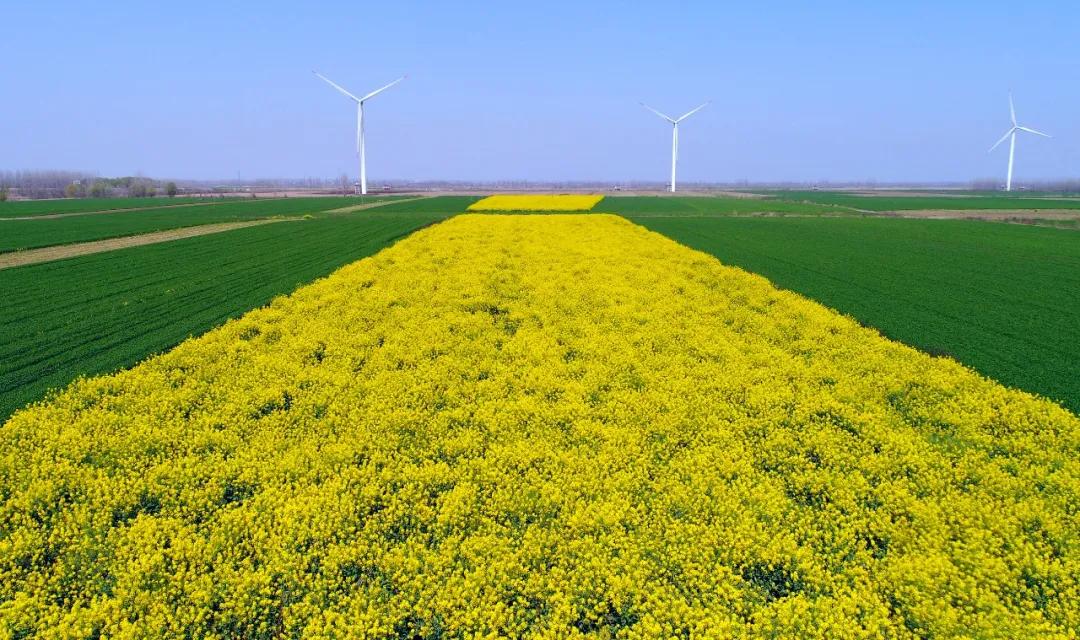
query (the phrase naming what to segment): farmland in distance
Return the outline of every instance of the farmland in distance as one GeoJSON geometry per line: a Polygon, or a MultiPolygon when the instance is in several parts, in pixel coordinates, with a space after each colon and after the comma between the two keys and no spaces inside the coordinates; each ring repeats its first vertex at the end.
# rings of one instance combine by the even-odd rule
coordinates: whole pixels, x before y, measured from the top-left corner
{"type": "Polygon", "coordinates": [[[884,192],[872,195],[831,191],[781,191],[761,192],[773,198],[796,202],[840,206],[867,211],[942,210],[1009,210],[1080,209],[1080,198],[1046,197],[1032,197],[1019,194],[1009,195],[998,193],[991,195],[956,194],[926,195],[907,195],[884,192]]]}
{"type": "Polygon", "coordinates": [[[0,218],[117,210],[141,208],[155,208],[202,203],[222,203],[239,199],[188,197],[165,198],[161,197],[145,197],[143,198],[84,198],[12,201],[0,202],[0,218]]]}
{"type": "Polygon", "coordinates": [[[845,207],[823,203],[809,203],[770,198],[709,196],[608,196],[593,208],[598,212],[607,212],[627,216],[678,216],[682,217],[705,216],[772,215],[831,215],[858,214],[853,210],[845,207]]]}
{"type": "MultiPolygon", "coordinates": [[[[190,207],[178,206],[129,211],[119,210],[114,212],[45,219],[17,220],[0,220],[0,252],[4,252],[119,237],[199,225],[280,217],[292,217],[360,204],[360,198],[315,197],[259,200],[228,200],[190,207]]],[[[372,204],[394,198],[366,198],[363,203],[372,204]]]]}

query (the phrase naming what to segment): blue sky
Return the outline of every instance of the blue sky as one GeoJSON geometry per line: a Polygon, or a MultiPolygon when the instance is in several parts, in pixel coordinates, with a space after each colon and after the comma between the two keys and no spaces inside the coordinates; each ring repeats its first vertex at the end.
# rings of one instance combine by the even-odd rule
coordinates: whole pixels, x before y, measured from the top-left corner
{"type": "Polygon", "coordinates": [[[714,102],[680,128],[680,181],[817,180],[942,181],[1004,176],[1006,151],[986,152],[1008,126],[1007,92],[1013,90],[1021,122],[1055,135],[1053,141],[1027,137],[1017,143],[1018,180],[1080,176],[1080,2],[862,2],[654,3],[643,9],[616,2],[474,3],[351,2],[169,3],[64,3],[18,0],[6,4],[0,58],[0,169],[58,168],[182,178],[355,176],[354,112],[349,102],[310,74],[316,68],[355,92],[366,92],[407,72],[410,79],[368,103],[369,178],[378,179],[665,180],[671,131],[637,102],[680,113],[709,98],[714,102]]]}

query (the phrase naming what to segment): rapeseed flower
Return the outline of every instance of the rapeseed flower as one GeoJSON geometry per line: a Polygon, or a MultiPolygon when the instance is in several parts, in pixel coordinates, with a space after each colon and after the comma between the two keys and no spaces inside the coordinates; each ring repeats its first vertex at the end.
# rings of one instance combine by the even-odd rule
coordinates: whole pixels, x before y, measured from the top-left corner
{"type": "Polygon", "coordinates": [[[125,372],[86,379],[12,417],[0,430],[0,634],[9,637],[389,637],[662,638],[679,637],[1073,637],[1080,626],[1080,420],[1049,401],[1003,387],[957,364],[896,344],[827,308],[616,217],[465,215],[446,221],[125,372]]]}
{"type": "Polygon", "coordinates": [[[484,198],[470,205],[467,210],[474,211],[589,211],[603,199],[603,195],[562,195],[539,194],[535,195],[495,195],[484,198]]]}

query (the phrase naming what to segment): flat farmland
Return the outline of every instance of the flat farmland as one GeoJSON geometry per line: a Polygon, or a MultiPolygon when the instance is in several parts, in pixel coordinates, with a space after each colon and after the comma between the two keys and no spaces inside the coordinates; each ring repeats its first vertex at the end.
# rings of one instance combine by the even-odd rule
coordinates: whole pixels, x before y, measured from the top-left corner
{"type": "Polygon", "coordinates": [[[1,622],[12,637],[48,636],[58,628],[104,638],[495,638],[842,638],[1069,637],[1080,617],[1080,559],[1075,520],[1080,491],[1080,419],[1051,402],[995,383],[953,362],[892,342],[821,305],[613,215],[476,215],[449,219],[131,369],[82,381],[11,418],[0,432],[0,517],[6,536],[0,560],[1,622]]]}
{"type": "Polygon", "coordinates": [[[970,221],[852,218],[797,218],[785,219],[633,217],[636,222],[729,263],[765,276],[779,286],[806,295],[880,330],[883,334],[931,353],[948,355],[1005,384],[1042,394],[1080,412],[1080,238],[1074,231],[970,221]]]}
{"type": "Polygon", "coordinates": [[[765,198],[748,198],[717,196],[607,196],[592,210],[628,216],[699,216],[782,215],[832,215],[853,214],[857,213],[845,207],[826,203],[791,202],[779,199],[765,198]]]}
{"type": "Polygon", "coordinates": [[[438,196],[416,200],[412,200],[405,202],[390,202],[377,208],[378,213],[383,214],[406,213],[433,213],[443,215],[463,212],[472,204],[482,199],[476,196],[438,196]]]}
{"type": "MultiPolygon", "coordinates": [[[[361,204],[361,199],[354,197],[314,197],[281,199],[225,201],[190,207],[168,207],[131,211],[119,210],[114,212],[54,218],[22,220],[0,220],[0,252],[4,252],[126,236],[191,226],[278,217],[293,217],[361,204]]],[[[364,198],[363,204],[371,204],[394,199],[393,197],[364,198]]]]}
{"type": "Polygon", "coordinates": [[[1075,210],[1080,209],[1080,198],[1031,197],[1020,195],[995,194],[991,195],[896,195],[888,194],[876,195],[823,191],[780,191],[760,192],[776,199],[804,203],[847,207],[859,210],[876,212],[926,210],[1075,210]]]}
{"type": "Polygon", "coordinates": [[[13,201],[0,202],[0,218],[60,214],[142,208],[153,208],[201,203],[222,203],[241,200],[237,198],[200,198],[178,197],[174,198],[160,197],[149,198],[83,198],[13,201]]]}
{"type": "Polygon", "coordinates": [[[0,417],[5,417],[20,405],[39,398],[48,389],[62,386],[76,377],[110,371],[127,366],[272,299],[352,261],[366,257],[416,229],[462,210],[464,206],[456,198],[443,202],[417,201],[418,212],[401,203],[392,214],[377,213],[381,209],[230,231],[224,233],[0,271],[0,288],[5,294],[5,312],[0,319],[0,417]]]}
{"type": "Polygon", "coordinates": [[[43,634],[55,623],[105,636],[210,637],[343,636],[358,625],[389,638],[480,634],[627,637],[689,636],[842,637],[855,627],[886,637],[1064,635],[1078,618],[1075,522],[1080,420],[1057,404],[1076,411],[1080,272],[1075,232],[988,223],[887,218],[825,204],[715,197],[608,197],[589,214],[460,215],[479,198],[462,196],[395,202],[339,214],[288,215],[293,221],[0,271],[9,311],[0,320],[0,520],[11,523],[0,557],[1,628],[20,638],[43,634]],[[602,212],[620,207],[632,221],[602,212]]]}

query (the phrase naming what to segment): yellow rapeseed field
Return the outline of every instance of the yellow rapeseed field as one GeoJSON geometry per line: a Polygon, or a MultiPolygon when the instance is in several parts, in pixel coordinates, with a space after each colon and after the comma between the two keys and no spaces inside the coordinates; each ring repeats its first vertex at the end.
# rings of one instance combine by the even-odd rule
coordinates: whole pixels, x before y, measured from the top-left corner
{"type": "Polygon", "coordinates": [[[484,198],[470,205],[468,209],[472,211],[589,211],[603,199],[603,195],[560,195],[539,194],[535,195],[495,195],[484,198]]]}
{"type": "Polygon", "coordinates": [[[613,216],[463,216],[449,220],[124,373],[79,381],[44,403],[14,415],[0,434],[0,637],[198,638],[207,637],[413,638],[785,638],[1074,637],[1080,625],[1080,420],[1048,401],[1004,388],[949,360],[921,355],[817,304],[613,216]]]}

